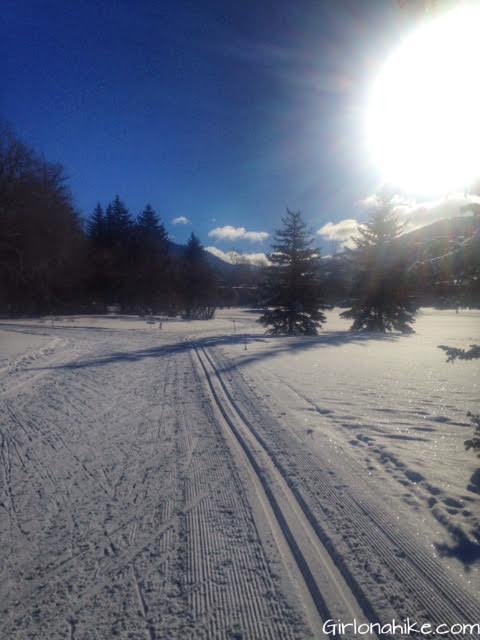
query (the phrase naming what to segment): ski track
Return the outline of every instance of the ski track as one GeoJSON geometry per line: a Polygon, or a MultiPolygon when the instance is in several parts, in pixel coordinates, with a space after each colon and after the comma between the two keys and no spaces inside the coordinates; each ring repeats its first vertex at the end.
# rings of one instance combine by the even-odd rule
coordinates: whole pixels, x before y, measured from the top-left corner
{"type": "MultiPolygon", "coordinates": [[[[377,494],[365,484],[360,465],[332,460],[331,451],[314,450],[262,400],[269,388],[255,390],[223,350],[186,333],[161,336],[145,331],[78,329],[58,329],[42,349],[10,360],[0,371],[0,638],[61,639],[82,640],[110,638],[165,639],[303,640],[322,637],[320,626],[326,617],[386,622],[408,618],[424,622],[453,624],[480,621],[480,603],[476,594],[440,561],[407,524],[399,521],[377,494]]],[[[288,390],[328,420],[330,413],[287,384],[288,390]]]]}
{"type": "Polygon", "coordinates": [[[310,623],[315,632],[315,637],[324,637],[321,631],[322,623],[330,619],[356,620],[360,623],[368,621],[361,606],[332,560],[321,540],[312,527],[308,512],[291,491],[282,472],[275,464],[268,451],[232,397],[212,359],[205,348],[196,349],[197,356],[207,379],[212,395],[225,422],[243,450],[257,482],[263,490],[264,498],[275,520],[270,526],[277,529],[277,545],[288,549],[291,555],[290,565],[294,564],[296,571],[291,573],[292,581],[298,582],[302,601],[309,609],[308,604],[311,599],[315,612],[309,611],[310,623]]]}
{"type": "Polygon", "coordinates": [[[155,357],[129,358],[127,353],[158,346],[158,337],[119,332],[113,334],[78,331],[77,337],[65,339],[54,351],[4,372],[0,402],[1,421],[0,532],[0,638],[76,639],[125,637],[153,640],[176,638],[298,639],[310,636],[299,606],[284,594],[258,531],[236,466],[212,414],[209,399],[187,347],[155,357]]]}
{"type": "Polygon", "coordinates": [[[468,592],[434,557],[430,548],[424,547],[421,541],[379,504],[379,498],[367,493],[359,475],[349,468],[348,474],[333,466],[331,458],[324,460],[313,454],[305,443],[274,419],[265,406],[262,411],[259,395],[255,394],[238,370],[219,349],[211,348],[217,376],[221,378],[226,392],[286,480],[304,508],[314,527],[366,611],[370,620],[378,619],[383,620],[408,618],[450,625],[460,620],[474,622],[480,618],[480,601],[468,592]]]}

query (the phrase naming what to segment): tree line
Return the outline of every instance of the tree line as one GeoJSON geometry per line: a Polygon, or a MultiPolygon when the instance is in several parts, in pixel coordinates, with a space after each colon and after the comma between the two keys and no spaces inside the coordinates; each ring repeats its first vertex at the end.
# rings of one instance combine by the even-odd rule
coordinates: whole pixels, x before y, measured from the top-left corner
{"type": "Polygon", "coordinates": [[[123,311],[180,313],[189,318],[212,318],[219,294],[218,279],[208,262],[200,241],[193,233],[184,251],[179,255],[174,253],[166,230],[155,210],[149,205],[135,218],[117,195],[104,209],[99,203],[85,224],[75,208],[64,170],[61,165],[50,163],[17,138],[9,128],[3,125],[0,129],[0,312],[12,314],[93,311],[102,311],[113,305],[123,311]]]}
{"type": "Polygon", "coordinates": [[[167,231],[153,207],[148,204],[135,220],[121,199],[117,196],[103,209],[99,203],[87,223],[86,229],[88,242],[89,263],[87,287],[92,305],[118,305],[122,310],[134,312],[162,311],[172,314],[181,313],[187,318],[212,318],[218,295],[216,277],[208,263],[200,240],[192,233],[183,254],[179,256],[172,253],[167,231]]]}
{"type": "Polygon", "coordinates": [[[412,332],[416,309],[427,300],[426,295],[436,285],[453,289],[448,299],[456,305],[460,288],[478,302],[480,273],[477,243],[465,242],[460,251],[451,252],[441,260],[428,260],[412,268],[410,255],[398,249],[398,240],[404,230],[392,214],[387,200],[381,202],[367,223],[361,227],[351,249],[346,249],[331,269],[332,261],[323,260],[300,213],[288,210],[281,227],[276,233],[269,257],[270,265],[262,270],[246,265],[226,265],[222,273],[213,270],[198,238],[193,234],[183,251],[169,241],[168,234],[159,216],[149,204],[135,217],[118,196],[104,206],[98,204],[86,223],[76,211],[63,168],[47,161],[18,139],[7,126],[0,128],[0,313],[61,313],[104,310],[113,306],[125,312],[165,312],[191,318],[212,318],[216,305],[248,303],[264,308],[259,321],[273,334],[315,334],[325,321],[324,309],[333,305],[345,307],[342,316],[352,320],[352,330],[412,332]]]}

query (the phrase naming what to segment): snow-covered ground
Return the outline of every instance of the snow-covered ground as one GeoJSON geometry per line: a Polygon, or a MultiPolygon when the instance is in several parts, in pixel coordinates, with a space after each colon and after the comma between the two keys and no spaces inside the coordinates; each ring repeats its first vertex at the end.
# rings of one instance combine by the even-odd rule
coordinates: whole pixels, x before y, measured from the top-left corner
{"type": "Polygon", "coordinates": [[[50,341],[50,337],[45,334],[33,334],[27,330],[27,331],[14,327],[9,330],[0,328],[0,367],[11,364],[14,359],[19,356],[25,357],[29,351],[35,354],[50,341]]]}
{"type": "Polygon", "coordinates": [[[322,638],[321,625],[327,618],[375,622],[406,618],[434,624],[480,622],[480,484],[477,459],[462,446],[472,429],[465,412],[480,411],[480,361],[448,363],[438,344],[463,347],[480,342],[480,312],[422,310],[413,336],[362,336],[351,334],[334,309],[320,335],[313,338],[275,338],[265,336],[252,311],[233,309],[220,311],[214,321],[164,320],[162,328],[134,316],[85,316],[0,322],[0,638],[270,638],[322,638]]]}

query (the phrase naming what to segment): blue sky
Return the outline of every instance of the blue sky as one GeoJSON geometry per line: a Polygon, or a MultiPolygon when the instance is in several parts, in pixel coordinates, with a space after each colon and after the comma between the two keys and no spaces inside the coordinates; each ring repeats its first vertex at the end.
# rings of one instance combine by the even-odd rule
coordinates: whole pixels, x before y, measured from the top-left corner
{"type": "Polygon", "coordinates": [[[253,232],[273,233],[287,207],[300,209],[315,230],[329,222],[360,217],[358,202],[374,191],[379,177],[368,161],[363,138],[364,107],[371,80],[404,27],[396,3],[379,0],[299,0],[188,1],[184,0],[78,0],[71,2],[52,0],[3,0],[1,15],[2,91],[0,97],[0,117],[10,122],[17,134],[52,161],[59,161],[65,166],[77,206],[87,216],[98,201],[105,203],[118,194],[135,214],[148,202],[156,208],[175,240],[182,243],[193,229],[206,245],[213,244],[224,250],[264,251],[269,239],[261,241],[253,232]],[[245,229],[245,237],[208,237],[212,229],[226,226],[245,229]],[[187,217],[189,224],[172,224],[173,218],[187,217]]]}

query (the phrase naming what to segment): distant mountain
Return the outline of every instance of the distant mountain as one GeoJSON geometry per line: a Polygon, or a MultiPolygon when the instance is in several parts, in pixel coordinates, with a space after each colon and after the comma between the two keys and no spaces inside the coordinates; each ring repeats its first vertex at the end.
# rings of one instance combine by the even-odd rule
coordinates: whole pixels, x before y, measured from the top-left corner
{"type": "MultiPolygon", "coordinates": [[[[240,265],[235,265],[227,262],[205,250],[203,251],[210,265],[219,275],[228,276],[234,273],[240,265]]],[[[179,257],[183,256],[186,250],[186,246],[169,241],[169,247],[171,255],[179,257]]]]}
{"type": "Polygon", "coordinates": [[[396,242],[398,253],[412,262],[423,262],[444,256],[463,260],[471,255],[471,257],[480,250],[480,237],[478,233],[470,243],[465,242],[474,236],[479,227],[480,221],[479,216],[470,216],[468,217],[459,217],[438,221],[429,225],[402,235],[396,242]]]}

